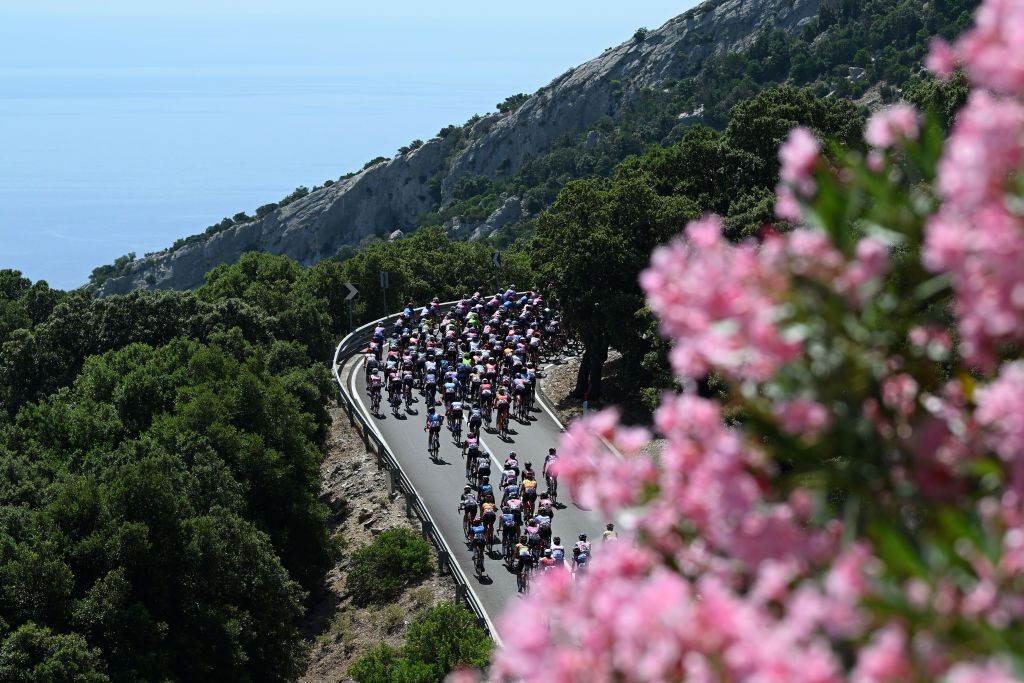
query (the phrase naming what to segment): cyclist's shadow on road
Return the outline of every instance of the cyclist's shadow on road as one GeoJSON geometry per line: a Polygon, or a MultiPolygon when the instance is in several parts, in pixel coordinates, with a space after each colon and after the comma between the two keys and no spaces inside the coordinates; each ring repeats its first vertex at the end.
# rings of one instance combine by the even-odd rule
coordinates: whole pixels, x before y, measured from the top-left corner
{"type": "Polygon", "coordinates": [[[493,585],[494,581],[486,571],[482,576],[476,576],[477,581],[482,585],[493,585]]]}

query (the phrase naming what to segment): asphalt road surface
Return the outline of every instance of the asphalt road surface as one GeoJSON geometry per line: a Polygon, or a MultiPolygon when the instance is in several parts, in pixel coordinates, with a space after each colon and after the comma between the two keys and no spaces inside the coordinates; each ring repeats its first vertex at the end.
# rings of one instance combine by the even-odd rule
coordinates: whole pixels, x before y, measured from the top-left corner
{"type": "MultiPolygon", "coordinates": [[[[399,418],[392,413],[385,393],[381,405],[382,416],[371,416],[362,368],[362,358],[357,355],[346,362],[340,375],[349,388],[363,414],[368,417],[401,465],[458,561],[481,605],[493,622],[518,594],[515,573],[502,562],[500,540],[485,561],[485,575],[477,579],[472,563],[472,555],[462,531],[462,513],[457,509],[466,480],[464,458],[446,427],[441,430],[441,446],[437,462],[432,462],[427,451],[427,434],[423,430],[426,417],[425,399],[415,389],[412,410],[401,409],[399,418]]],[[[508,451],[516,450],[521,465],[530,461],[538,475],[549,447],[558,447],[561,435],[560,427],[552,415],[536,404],[527,424],[511,417],[508,438],[504,441],[493,431],[481,430],[481,443],[492,455],[492,480],[496,481],[508,451]]],[[[570,549],[580,533],[587,533],[598,554],[604,523],[597,514],[577,506],[566,483],[561,480],[559,488],[559,502],[552,522],[553,534],[561,537],[563,546],[570,549]]],[[[540,492],[545,489],[542,476],[539,481],[540,492]]],[[[496,496],[500,503],[500,491],[496,496]]]]}

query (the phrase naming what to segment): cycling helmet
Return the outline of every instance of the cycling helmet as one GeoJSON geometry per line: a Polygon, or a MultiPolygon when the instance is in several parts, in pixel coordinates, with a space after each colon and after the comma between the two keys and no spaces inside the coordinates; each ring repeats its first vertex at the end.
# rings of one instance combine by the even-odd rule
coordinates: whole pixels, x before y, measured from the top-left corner
{"type": "Polygon", "coordinates": [[[561,540],[560,536],[555,536],[553,539],[553,544],[556,545],[560,545],[561,541],[561,540]]]}
{"type": "Polygon", "coordinates": [[[552,550],[549,548],[544,550],[544,556],[547,557],[551,557],[552,555],[552,550]]]}
{"type": "Polygon", "coordinates": [[[587,535],[585,534],[580,534],[579,536],[579,540],[582,541],[586,541],[587,539],[587,535]]]}
{"type": "Polygon", "coordinates": [[[555,455],[556,453],[556,449],[553,447],[548,450],[549,455],[555,455]]]}
{"type": "Polygon", "coordinates": [[[525,465],[525,469],[529,470],[532,469],[532,463],[530,462],[526,462],[525,465]]]}
{"type": "Polygon", "coordinates": [[[510,451],[508,458],[516,458],[517,456],[517,452],[515,451],[510,451]]]}
{"type": "Polygon", "coordinates": [[[613,523],[609,523],[606,525],[606,529],[610,531],[613,531],[614,529],[614,525],[613,523]]]}
{"type": "Polygon", "coordinates": [[[467,485],[465,486],[464,487],[464,493],[468,493],[471,491],[471,487],[467,485]]]}

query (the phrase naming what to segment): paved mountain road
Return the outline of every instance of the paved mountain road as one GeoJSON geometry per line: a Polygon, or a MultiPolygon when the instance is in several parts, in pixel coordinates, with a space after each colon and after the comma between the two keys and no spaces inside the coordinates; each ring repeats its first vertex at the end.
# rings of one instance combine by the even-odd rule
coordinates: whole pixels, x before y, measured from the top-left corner
{"type": "MultiPolygon", "coordinates": [[[[403,409],[397,419],[391,411],[385,393],[381,407],[385,414],[381,417],[371,416],[362,368],[362,358],[357,355],[346,361],[340,375],[357,401],[359,408],[375,427],[379,437],[387,443],[431,515],[467,577],[482,607],[493,621],[517,595],[515,574],[502,563],[499,542],[485,562],[486,575],[479,580],[475,575],[470,550],[462,531],[462,515],[457,509],[463,488],[467,483],[461,447],[457,446],[446,428],[442,429],[438,462],[431,462],[427,450],[426,434],[423,430],[426,417],[424,398],[414,391],[415,402],[410,413],[403,409]]],[[[496,478],[509,451],[516,450],[521,464],[531,461],[538,475],[548,448],[558,445],[561,435],[560,428],[553,417],[537,405],[527,425],[511,418],[508,441],[504,441],[495,433],[481,431],[481,441],[494,460],[492,472],[496,478]]],[[[559,503],[553,521],[553,535],[561,536],[564,546],[570,547],[580,533],[587,533],[598,551],[603,523],[595,513],[578,507],[572,500],[571,492],[565,482],[560,482],[559,503]]],[[[539,483],[541,492],[545,486],[542,477],[539,483]]]]}

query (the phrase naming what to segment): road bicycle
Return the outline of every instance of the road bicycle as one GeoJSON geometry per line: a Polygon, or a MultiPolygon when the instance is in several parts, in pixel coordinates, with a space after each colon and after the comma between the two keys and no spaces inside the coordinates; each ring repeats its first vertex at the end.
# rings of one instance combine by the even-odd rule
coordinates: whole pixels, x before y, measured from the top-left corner
{"type": "Polygon", "coordinates": [[[478,578],[485,575],[484,562],[484,550],[482,546],[476,546],[474,552],[474,558],[473,556],[475,572],[478,578]]]}
{"type": "Polygon", "coordinates": [[[461,445],[462,442],[461,437],[462,419],[453,419],[450,427],[455,443],[461,445]]]}
{"type": "Polygon", "coordinates": [[[404,386],[404,397],[405,403],[407,408],[410,408],[413,402],[412,387],[409,383],[404,386]]]}
{"type": "Polygon", "coordinates": [[[379,391],[371,392],[371,410],[374,415],[378,415],[380,414],[379,410],[381,401],[381,395],[379,391]]]}
{"type": "Polygon", "coordinates": [[[558,480],[556,476],[548,474],[546,475],[547,491],[549,497],[553,504],[557,504],[557,500],[558,480]]]}
{"type": "Polygon", "coordinates": [[[440,445],[438,431],[436,430],[432,430],[430,431],[428,452],[432,461],[436,461],[439,453],[440,445]]]}
{"type": "Polygon", "coordinates": [[[497,426],[499,437],[503,439],[506,439],[508,435],[509,410],[499,411],[497,418],[497,426]]]}
{"type": "Polygon", "coordinates": [[[530,590],[530,577],[531,569],[529,564],[520,570],[517,575],[517,584],[518,592],[529,595],[530,590]]]}

